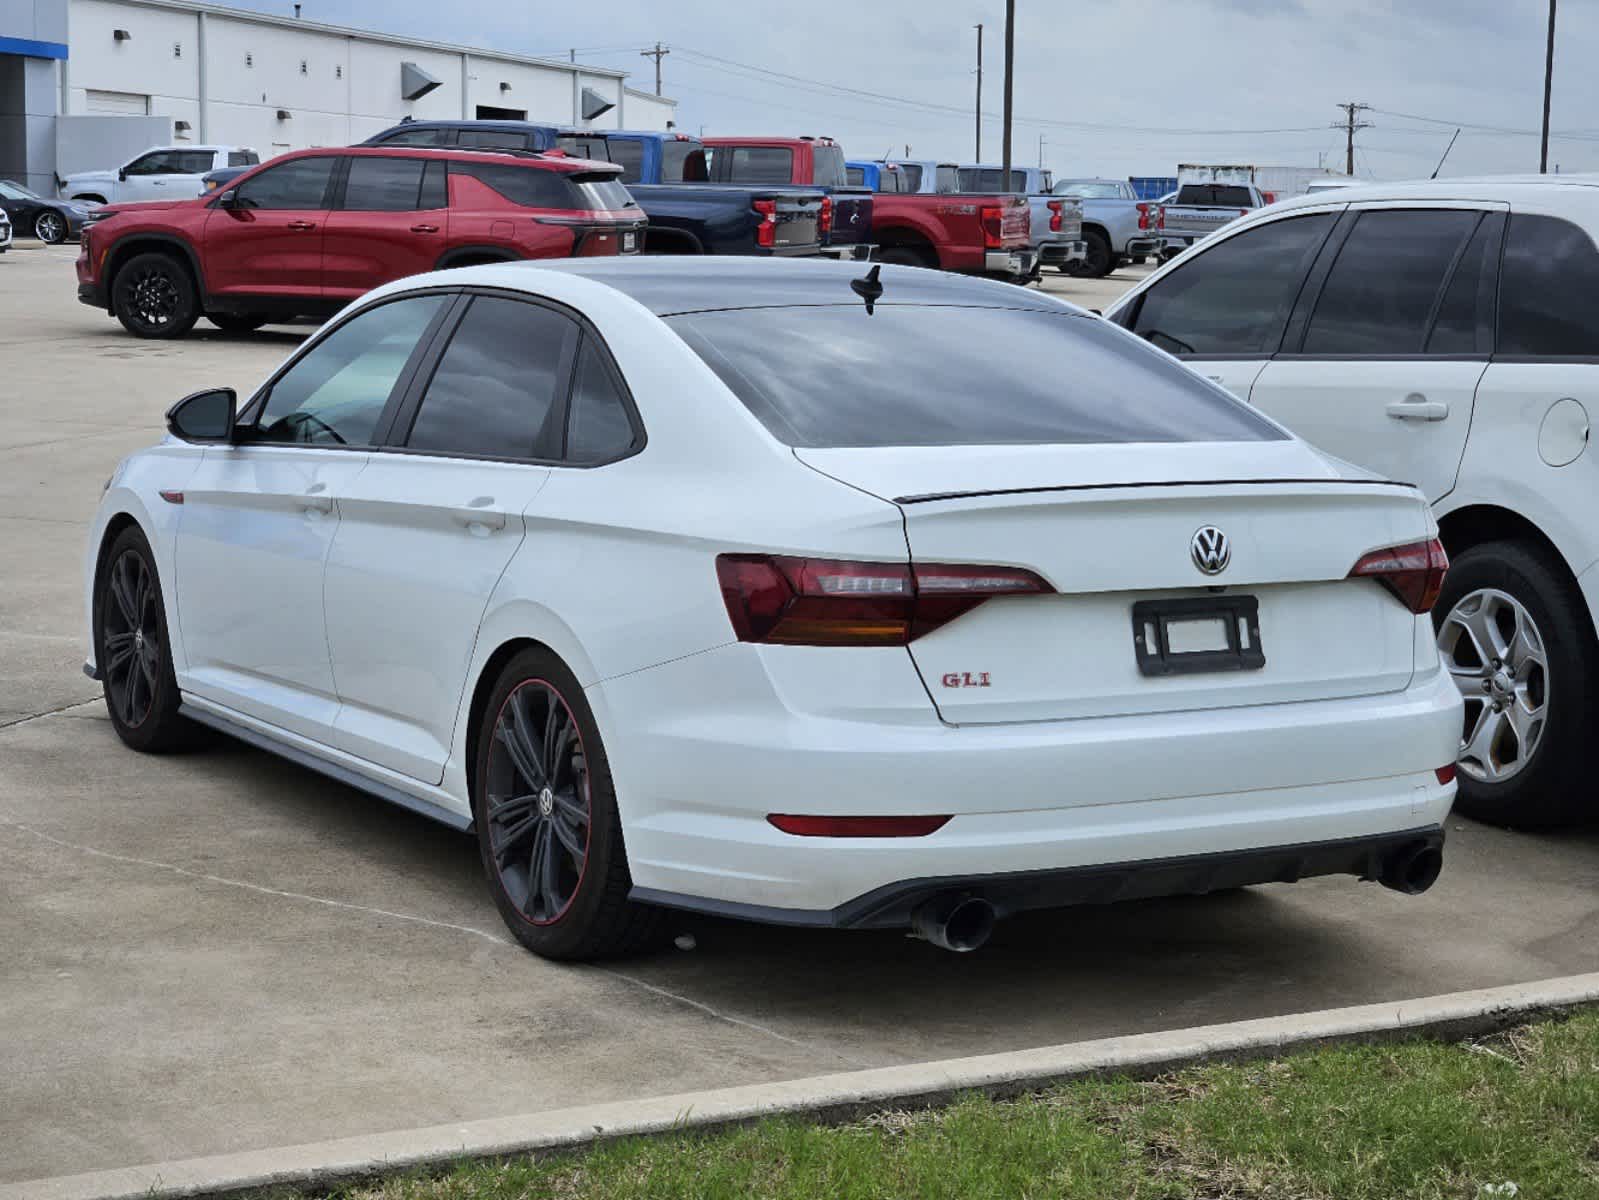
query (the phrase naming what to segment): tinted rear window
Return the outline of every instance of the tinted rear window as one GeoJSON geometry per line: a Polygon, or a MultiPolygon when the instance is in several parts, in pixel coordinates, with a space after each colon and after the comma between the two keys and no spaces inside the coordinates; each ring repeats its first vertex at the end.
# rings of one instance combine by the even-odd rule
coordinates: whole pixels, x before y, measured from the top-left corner
{"type": "Polygon", "coordinates": [[[450,162],[451,176],[468,176],[485,184],[513,203],[529,207],[542,208],[600,210],[619,210],[633,203],[631,195],[612,173],[569,173],[505,164],[450,162]]]}
{"type": "Polygon", "coordinates": [[[780,147],[737,147],[717,147],[716,156],[729,155],[728,180],[739,183],[788,183],[792,177],[792,150],[780,147]]]}
{"type": "Polygon", "coordinates": [[[920,190],[922,177],[922,167],[918,164],[900,164],[899,170],[904,180],[904,190],[908,192],[916,192],[920,190]]]}
{"type": "Polygon", "coordinates": [[[1099,321],[1070,314],[1006,309],[879,304],[873,316],[856,305],[732,310],[669,317],[672,326],[780,442],[807,447],[1245,441],[1281,439],[1283,434],[1239,403],[1163,355],[1099,321]],[[1057,364],[1058,370],[1039,370],[1040,363],[1057,364]]]}
{"type": "Polygon", "coordinates": [[[1517,213],[1512,215],[1504,252],[1499,307],[1498,354],[1543,357],[1599,357],[1599,315],[1594,312],[1594,296],[1599,290],[1599,250],[1586,232],[1575,224],[1551,216],[1517,213]]]}
{"type": "Polygon", "coordinates": [[[578,207],[595,210],[614,211],[621,210],[636,203],[624,184],[614,175],[608,173],[604,175],[579,174],[570,177],[581,202],[578,207]]]}
{"type": "Polygon", "coordinates": [[[679,141],[674,139],[662,142],[662,163],[661,174],[663,183],[694,182],[703,182],[709,179],[704,148],[698,143],[686,140],[679,141]]]}
{"type": "Polygon", "coordinates": [[[1215,184],[1191,184],[1180,187],[1175,202],[1180,205],[1242,207],[1253,207],[1253,199],[1249,188],[1241,185],[1215,184]]]}
{"type": "Polygon", "coordinates": [[[620,178],[623,182],[640,182],[644,149],[644,144],[640,140],[625,138],[606,139],[606,145],[609,152],[609,160],[623,168],[620,178]]]}
{"type": "Polygon", "coordinates": [[[813,145],[814,173],[813,184],[820,186],[846,186],[846,169],[844,152],[837,146],[813,145]]]}
{"type": "Polygon", "coordinates": [[[1010,173],[1011,185],[1007,188],[1001,184],[1005,174],[1001,168],[960,168],[958,174],[960,190],[964,192],[1026,192],[1026,178],[1024,172],[1013,169],[1010,173]]]}
{"type": "Polygon", "coordinates": [[[864,168],[854,167],[847,167],[846,176],[848,184],[852,186],[865,186],[864,172],[864,168]]]}

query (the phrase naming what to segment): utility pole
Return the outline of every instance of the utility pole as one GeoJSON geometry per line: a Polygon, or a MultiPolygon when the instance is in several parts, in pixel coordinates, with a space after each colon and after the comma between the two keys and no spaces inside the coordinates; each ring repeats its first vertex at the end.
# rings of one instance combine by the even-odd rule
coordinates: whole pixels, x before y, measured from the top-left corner
{"type": "Polygon", "coordinates": [[[640,52],[642,57],[652,57],[655,61],[655,94],[658,96],[662,95],[662,58],[671,52],[668,48],[664,48],[658,40],[653,50],[647,50],[640,52]]]}
{"type": "Polygon", "coordinates": [[[982,90],[983,68],[983,24],[979,23],[974,26],[977,32],[977,56],[975,122],[975,161],[980,162],[982,157],[982,90]]]}
{"type": "Polygon", "coordinates": [[[1540,166],[1540,173],[1548,173],[1548,151],[1550,132],[1550,121],[1552,90],[1552,78],[1555,46],[1556,0],[1550,0],[1547,41],[1540,166]]]}
{"type": "Polygon", "coordinates": [[[1334,123],[1331,128],[1345,130],[1347,138],[1346,161],[1346,175],[1352,177],[1354,173],[1354,135],[1357,130],[1371,127],[1370,123],[1358,121],[1358,113],[1368,110],[1370,106],[1363,103],[1350,102],[1336,105],[1345,111],[1346,121],[1334,123]]]}
{"type": "Polygon", "coordinates": [[[1044,149],[1046,138],[1044,134],[1040,133],[1039,137],[1038,158],[1038,167],[1041,171],[1044,166],[1044,149]]]}
{"type": "Polygon", "coordinates": [[[1012,121],[1015,0],[1006,0],[1006,12],[1004,66],[1003,133],[1002,178],[1008,185],[1012,164],[1012,121]]]}

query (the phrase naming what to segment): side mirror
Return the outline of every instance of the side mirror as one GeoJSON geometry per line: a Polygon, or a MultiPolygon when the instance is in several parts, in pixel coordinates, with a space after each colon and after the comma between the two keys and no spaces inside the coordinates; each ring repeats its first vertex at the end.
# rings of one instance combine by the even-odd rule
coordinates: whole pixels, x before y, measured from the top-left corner
{"type": "Polygon", "coordinates": [[[237,412],[237,396],[233,388],[219,388],[194,393],[177,402],[166,413],[167,428],[172,435],[186,442],[203,444],[210,443],[226,444],[233,442],[237,412]]]}
{"type": "Polygon", "coordinates": [[[238,191],[231,188],[222,192],[216,203],[219,208],[234,210],[240,208],[238,191]]]}
{"type": "Polygon", "coordinates": [[[126,167],[121,167],[118,172],[118,180],[125,182],[128,178],[128,171],[126,167]]]}

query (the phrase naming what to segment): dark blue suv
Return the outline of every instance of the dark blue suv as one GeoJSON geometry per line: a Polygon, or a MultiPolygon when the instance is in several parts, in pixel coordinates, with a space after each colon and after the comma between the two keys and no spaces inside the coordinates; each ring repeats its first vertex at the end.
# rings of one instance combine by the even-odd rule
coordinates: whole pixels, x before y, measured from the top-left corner
{"type": "Polygon", "coordinates": [[[372,136],[361,144],[417,147],[438,146],[468,148],[542,151],[557,148],[557,127],[512,120],[497,121],[491,120],[408,120],[372,136]]]}

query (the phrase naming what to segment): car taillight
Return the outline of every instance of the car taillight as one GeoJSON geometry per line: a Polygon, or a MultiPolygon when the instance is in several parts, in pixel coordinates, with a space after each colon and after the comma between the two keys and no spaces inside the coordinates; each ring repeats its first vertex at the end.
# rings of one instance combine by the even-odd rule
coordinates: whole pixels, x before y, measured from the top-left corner
{"type": "Polygon", "coordinates": [[[1157,206],[1156,229],[1163,230],[1165,226],[1165,205],[1157,206]]]}
{"type": "Polygon", "coordinates": [[[861,645],[903,645],[937,629],[995,596],[1052,593],[1051,585],[1029,570],[998,566],[856,562],[745,554],[722,554],[715,562],[724,600],[736,634],[741,641],[775,644],[830,646],[861,645]]]}
{"type": "Polygon", "coordinates": [[[985,249],[1003,249],[1003,222],[1004,210],[997,206],[983,206],[980,210],[980,222],[984,238],[985,249]]]}
{"type": "Polygon", "coordinates": [[[1138,202],[1136,208],[1138,213],[1137,224],[1138,229],[1143,230],[1147,230],[1151,228],[1151,220],[1150,213],[1151,205],[1144,202],[1138,202]]]}
{"type": "Polygon", "coordinates": [[[1063,201],[1051,200],[1046,203],[1050,211],[1049,226],[1050,232],[1059,232],[1062,227],[1062,217],[1063,201]]]}
{"type": "Polygon", "coordinates": [[[770,248],[775,245],[777,219],[776,212],[776,201],[756,199],[753,203],[753,209],[760,218],[756,228],[756,241],[758,246],[770,248]]]}
{"type": "Polygon", "coordinates": [[[1439,784],[1446,786],[1456,781],[1457,772],[1456,764],[1452,763],[1446,766],[1435,769],[1435,776],[1439,784]]]}
{"type": "Polygon", "coordinates": [[[1415,614],[1429,613],[1437,601],[1448,566],[1448,557],[1440,541],[1434,538],[1373,551],[1363,556],[1350,571],[1349,577],[1375,578],[1386,587],[1415,614]]]}
{"type": "Polygon", "coordinates": [[[818,837],[922,837],[937,831],[953,818],[949,815],[913,816],[844,816],[769,814],[767,820],[775,828],[792,835],[818,837]]]}
{"type": "Polygon", "coordinates": [[[831,196],[824,196],[821,203],[818,226],[819,232],[824,234],[831,233],[833,218],[833,201],[831,196]]]}

